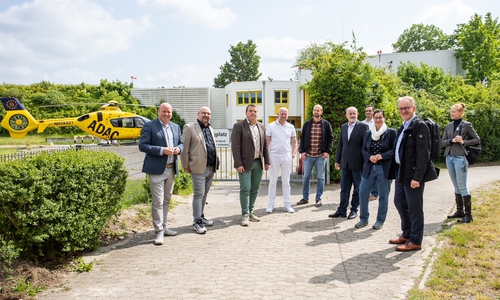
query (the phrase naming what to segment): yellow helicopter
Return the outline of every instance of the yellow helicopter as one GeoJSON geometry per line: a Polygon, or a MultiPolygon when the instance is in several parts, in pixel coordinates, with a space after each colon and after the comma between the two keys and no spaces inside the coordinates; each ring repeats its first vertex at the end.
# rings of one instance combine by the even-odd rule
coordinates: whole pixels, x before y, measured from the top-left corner
{"type": "Polygon", "coordinates": [[[0,124],[4,128],[9,131],[11,138],[24,138],[28,132],[37,129],[37,133],[42,133],[48,127],[59,127],[76,126],[88,134],[107,141],[114,140],[129,140],[139,138],[141,130],[145,122],[150,121],[148,118],[132,113],[122,111],[118,106],[118,102],[114,101],[110,101],[102,106],[97,112],[92,112],[78,117],[40,120],[36,120],[24,107],[17,98],[1,98],[2,103],[6,111],[6,115],[0,124]]]}

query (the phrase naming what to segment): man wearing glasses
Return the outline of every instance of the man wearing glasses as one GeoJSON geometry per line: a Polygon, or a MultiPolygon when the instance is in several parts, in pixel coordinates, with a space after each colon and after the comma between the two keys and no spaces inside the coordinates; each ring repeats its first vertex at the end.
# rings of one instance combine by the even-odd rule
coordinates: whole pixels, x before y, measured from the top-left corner
{"type": "Polygon", "coordinates": [[[394,202],[401,219],[402,236],[388,241],[392,244],[400,244],[396,248],[397,251],[409,251],[420,250],[423,238],[424,226],[423,197],[425,182],[433,180],[437,178],[437,174],[430,158],[431,139],[429,130],[426,124],[415,115],[416,110],[415,101],[412,97],[405,96],[398,99],[398,107],[399,113],[403,120],[403,124],[399,129],[394,151],[395,169],[395,187],[394,202]]]}

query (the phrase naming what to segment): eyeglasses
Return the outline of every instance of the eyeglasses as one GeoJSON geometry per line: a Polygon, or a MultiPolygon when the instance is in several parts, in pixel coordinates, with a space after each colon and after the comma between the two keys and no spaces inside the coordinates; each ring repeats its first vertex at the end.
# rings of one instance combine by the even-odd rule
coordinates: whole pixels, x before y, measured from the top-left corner
{"type": "Polygon", "coordinates": [[[372,112],[372,110],[365,110],[365,112],[372,112]]]}
{"type": "Polygon", "coordinates": [[[211,115],[211,113],[209,112],[200,112],[201,114],[206,115],[211,115]]]}
{"type": "Polygon", "coordinates": [[[383,117],[375,117],[372,119],[377,120],[382,120],[385,118],[383,117]]]}
{"type": "Polygon", "coordinates": [[[397,109],[401,112],[405,111],[409,111],[413,106],[410,106],[406,107],[401,107],[397,109]]]}

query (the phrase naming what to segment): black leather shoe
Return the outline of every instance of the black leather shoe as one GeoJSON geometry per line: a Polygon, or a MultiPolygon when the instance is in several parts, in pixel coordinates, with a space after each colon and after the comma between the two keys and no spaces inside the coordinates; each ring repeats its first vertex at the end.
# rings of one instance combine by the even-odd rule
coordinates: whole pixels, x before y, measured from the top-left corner
{"type": "Polygon", "coordinates": [[[298,204],[296,205],[302,205],[307,204],[310,202],[306,199],[302,199],[296,203],[298,204]]]}
{"type": "Polygon", "coordinates": [[[347,219],[353,219],[357,217],[357,213],[355,212],[353,212],[351,211],[348,216],[347,219]]]}
{"type": "Polygon", "coordinates": [[[337,211],[338,212],[336,212],[327,216],[330,218],[342,218],[340,217],[345,218],[346,216],[346,214],[341,213],[337,211]]]}

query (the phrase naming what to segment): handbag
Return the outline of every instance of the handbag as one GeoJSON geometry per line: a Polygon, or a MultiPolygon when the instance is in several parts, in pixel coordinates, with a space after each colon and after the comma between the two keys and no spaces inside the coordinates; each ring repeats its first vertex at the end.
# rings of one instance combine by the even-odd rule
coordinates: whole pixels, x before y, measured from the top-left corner
{"type": "MultiPolygon", "coordinates": [[[[469,165],[472,165],[476,163],[481,153],[482,149],[482,145],[480,143],[475,145],[471,145],[466,147],[462,144],[461,145],[465,153],[465,155],[469,165]]],[[[460,125],[460,132],[461,132],[463,121],[460,125]]]]}
{"type": "Polygon", "coordinates": [[[473,145],[465,147],[462,145],[461,145],[465,152],[465,155],[469,165],[472,165],[476,163],[480,155],[482,150],[482,145],[480,144],[476,144],[478,145],[473,145]]]}

